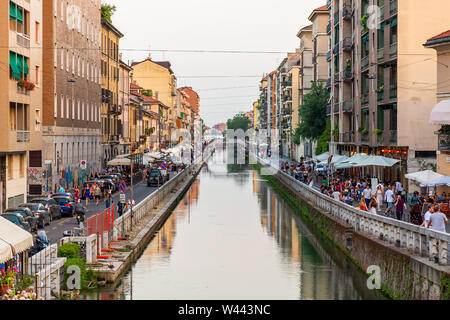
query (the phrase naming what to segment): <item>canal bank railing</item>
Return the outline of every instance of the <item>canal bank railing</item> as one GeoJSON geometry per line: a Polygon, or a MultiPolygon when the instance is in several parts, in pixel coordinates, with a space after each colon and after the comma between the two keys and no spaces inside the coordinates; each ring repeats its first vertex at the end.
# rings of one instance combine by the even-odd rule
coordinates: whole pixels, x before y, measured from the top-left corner
{"type": "Polygon", "coordinates": [[[283,183],[288,185],[316,207],[323,211],[328,213],[352,226],[356,230],[378,238],[396,246],[407,249],[411,253],[419,254],[424,257],[428,257],[430,261],[434,261],[436,256],[438,256],[438,264],[448,266],[448,245],[450,241],[450,234],[425,228],[409,223],[386,217],[360,210],[352,206],[325,195],[313,188],[299,181],[282,171],[272,162],[254,155],[257,160],[262,164],[273,168],[276,176],[283,183]]]}

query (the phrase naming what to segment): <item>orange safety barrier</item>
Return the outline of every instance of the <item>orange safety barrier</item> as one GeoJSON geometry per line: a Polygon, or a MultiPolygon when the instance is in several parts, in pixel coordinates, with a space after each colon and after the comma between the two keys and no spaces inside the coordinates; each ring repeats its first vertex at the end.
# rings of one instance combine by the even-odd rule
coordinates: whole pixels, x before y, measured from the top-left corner
{"type": "Polygon", "coordinates": [[[97,235],[97,258],[102,259],[106,259],[110,257],[101,255],[101,252],[114,252],[109,250],[112,248],[110,248],[112,237],[113,225],[115,217],[114,206],[99,213],[95,214],[87,220],[87,235],[89,236],[95,234],[97,235]],[[103,251],[107,249],[108,251],[103,251]]]}

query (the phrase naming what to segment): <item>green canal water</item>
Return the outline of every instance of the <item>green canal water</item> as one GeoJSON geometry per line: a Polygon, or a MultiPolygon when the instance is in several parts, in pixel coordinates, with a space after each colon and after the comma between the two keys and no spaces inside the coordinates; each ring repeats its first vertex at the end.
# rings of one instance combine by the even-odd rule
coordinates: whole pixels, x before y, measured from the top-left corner
{"type": "Polygon", "coordinates": [[[311,231],[288,204],[268,185],[266,180],[248,165],[232,165],[224,163],[225,153],[219,149],[209,161],[171,215],[117,287],[104,288],[87,294],[84,298],[108,300],[115,299],[131,300],[164,299],[281,299],[340,300],[381,299],[379,292],[367,289],[365,276],[332,245],[311,231]]]}

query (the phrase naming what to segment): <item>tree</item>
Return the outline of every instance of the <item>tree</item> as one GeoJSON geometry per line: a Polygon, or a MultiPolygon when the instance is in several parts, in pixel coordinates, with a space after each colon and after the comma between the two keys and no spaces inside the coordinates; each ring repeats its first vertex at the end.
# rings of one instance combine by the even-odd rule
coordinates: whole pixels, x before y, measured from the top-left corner
{"type": "Polygon", "coordinates": [[[151,89],[146,89],[148,90],[143,90],[141,91],[143,95],[147,96],[151,98],[152,98],[153,94],[151,89]]]}
{"type": "Polygon", "coordinates": [[[101,17],[108,21],[108,22],[112,23],[112,19],[111,19],[116,10],[116,6],[104,3],[102,3],[101,6],[101,17]]]}
{"type": "Polygon", "coordinates": [[[313,83],[312,85],[311,92],[304,95],[304,104],[300,106],[299,111],[300,121],[295,130],[295,140],[299,141],[300,138],[309,139],[315,141],[324,133],[327,125],[326,105],[328,104],[329,94],[327,90],[321,83],[317,84],[313,83]]]}
{"type": "Polygon", "coordinates": [[[316,149],[315,154],[318,155],[323,153],[329,151],[329,143],[331,132],[331,122],[328,118],[326,121],[326,127],[322,134],[319,137],[317,141],[317,145],[316,149]]]}
{"type": "Polygon", "coordinates": [[[239,113],[232,118],[234,119],[228,119],[227,122],[227,128],[229,129],[238,130],[236,129],[241,129],[245,131],[249,129],[251,123],[248,117],[243,113],[239,113]]]}

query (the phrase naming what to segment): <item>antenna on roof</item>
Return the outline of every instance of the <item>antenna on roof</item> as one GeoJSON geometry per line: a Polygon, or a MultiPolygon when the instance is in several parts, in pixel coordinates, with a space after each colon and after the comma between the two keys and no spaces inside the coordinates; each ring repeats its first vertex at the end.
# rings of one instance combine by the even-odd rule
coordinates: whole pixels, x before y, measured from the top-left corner
{"type": "Polygon", "coordinates": [[[149,45],[149,52],[147,60],[148,58],[148,60],[152,60],[151,55],[151,45],[149,45]]]}

